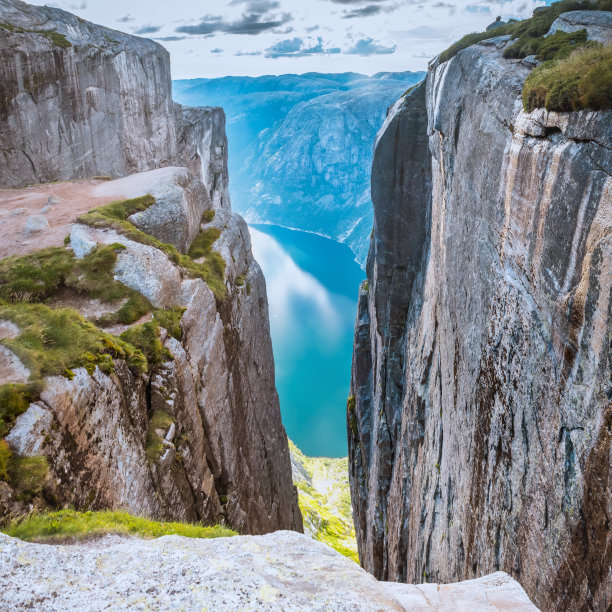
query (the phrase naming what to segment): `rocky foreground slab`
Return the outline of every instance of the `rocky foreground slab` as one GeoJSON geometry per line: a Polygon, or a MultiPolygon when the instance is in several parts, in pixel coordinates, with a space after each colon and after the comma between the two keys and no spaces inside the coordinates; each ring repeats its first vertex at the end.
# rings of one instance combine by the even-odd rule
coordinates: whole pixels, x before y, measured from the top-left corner
{"type": "Polygon", "coordinates": [[[295,532],[279,531],[265,536],[244,536],[206,540],[172,536],[151,540],[112,536],[73,545],[53,545],[29,543],[0,534],[0,609],[89,610],[113,609],[152,610],[165,609],[231,611],[240,610],[428,611],[457,610],[483,611],[510,610],[524,612],[536,610],[519,584],[506,574],[499,572],[483,578],[450,585],[403,585],[379,582],[355,564],[325,545],[295,532]]]}

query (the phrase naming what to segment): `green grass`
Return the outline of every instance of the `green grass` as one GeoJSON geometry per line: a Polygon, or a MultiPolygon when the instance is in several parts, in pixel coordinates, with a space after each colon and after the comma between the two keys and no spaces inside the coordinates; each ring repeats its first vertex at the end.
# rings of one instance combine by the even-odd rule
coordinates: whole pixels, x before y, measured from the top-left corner
{"type": "Polygon", "coordinates": [[[0,385],[0,439],[8,434],[18,416],[27,410],[29,405],[40,391],[40,386],[29,384],[13,384],[9,383],[0,385]]]}
{"type": "Polygon", "coordinates": [[[212,245],[220,236],[221,231],[217,228],[210,228],[200,232],[191,245],[188,254],[192,259],[196,259],[209,256],[212,252],[212,245]]]}
{"type": "Polygon", "coordinates": [[[12,453],[8,445],[4,439],[0,439],[0,481],[7,481],[9,478],[8,470],[9,468],[9,463],[12,456],[12,453]]]}
{"type": "Polygon", "coordinates": [[[172,356],[168,350],[163,347],[160,337],[160,330],[156,320],[142,324],[132,326],[120,335],[121,340],[137,348],[146,357],[149,368],[160,365],[164,361],[172,360],[172,356]]]}
{"type": "Polygon", "coordinates": [[[204,212],[202,218],[202,222],[205,223],[211,223],[215,216],[215,210],[213,209],[209,209],[204,212]]]}
{"type": "Polygon", "coordinates": [[[177,340],[181,340],[182,336],[182,330],[180,324],[181,319],[186,309],[182,307],[177,307],[165,310],[161,309],[154,309],[153,314],[154,320],[162,327],[167,330],[170,335],[177,340]]]}
{"type": "Polygon", "coordinates": [[[359,563],[352,513],[348,475],[348,458],[336,459],[321,457],[307,457],[289,440],[290,449],[293,455],[309,475],[313,486],[303,481],[296,482],[300,508],[304,521],[305,531],[355,562],[359,563]]]}
{"type": "Polygon", "coordinates": [[[199,234],[187,255],[181,253],[173,246],[163,242],[141,231],[128,221],[127,217],[135,211],[131,206],[135,200],[129,200],[124,202],[115,202],[103,207],[96,208],[86,214],[79,217],[76,221],[92,227],[112,229],[132,240],[158,249],[165,253],[174,264],[183,268],[190,277],[203,279],[214,293],[218,301],[223,301],[226,296],[226,290],[224,282],[225,263],[221,255],[208,249],[218,237],[217,229],[211,228],[199,234]],[[193,257],[199,258],[204,256],[206,260],[201,263],[194,262],[193,257]]]}
{"type": "Polygon", "coordinates": [[[27,29],[7,23],[0,23],[0,27],[13,33],[31,33],[41,35],[45,37],[55,46],[62,48],[67,48],[72,47],[72,44],[67,40],[65,35],[53,30],[33,30],[27,29]]]}
{"type": "Polygon", "coordinates": [[[91,210],[88,214],[99,214],[109,219],[120,220],[125,220],[133,214],[145,211],[155,203],[155,198],[148,194],[147,195],[132,199],[112,202],[102,207],[98,207],[91,210]]]}
{"type": "Polygon", "coordinates": [[[549,61],[532,71],[525,83],[523,91],[523,105],[527,113],[542,106],[550,111],[572,111],[584,109],[600,110],[612,108],[612,46],[589,45],[575,51],[565,59],[549,61]]]}
{"type": "Polygon", "coordinates": [[[21,333],[15,338],[5,339],[1,342],[18,355],[31,372],[30,381],[40,381],[44,376],[63,375],[77,367],[84,367],[91,373],[97,364],[107,375],[114,371],[113,359],[124,359],[136,372],[146,372],[148,365],[146,359],[140,350],[120,339],[99,329],[93,324],[87,321],[75,310],[64,308],[54,309],[42,304],[21,304],[0,305],[0,319],[9,320],[19,327],[21,333]]]}
{"type": "Polygon", "coordinates": [[[40,494],[49,468],[46,458],[41,456],[27,457],[19,457],[14,455],[5,440],[0,439],[0,481],[4,481],[10,484],[19,500],[28,502],[40,494]]]}
{"type": "Polygon", "coordinates": [[[107,534],[124,534],[138,536],[144,538],[156,538],[168,535],[177,535],[193,538],[215,538],[236,536],[236,532],[225,527],[173,522],[158,522],[147,518],[134,516],[122,511],[101,511],[79,512],[72,510],[62,510],[57,512],[31,515],[22,520],[14,521],[0,529],[7,535],[29,541],[46,542],[61,541],[68,538],[77,540],[107,534]]]}
{"type": "MultiPolygon", "coordinates": [[[[607,11],[612,10],[612,0],[563,0],[547,7],[543,7],[535,13],[531,18],[520,21],[512,21],[505,25],[487,32],[468,34],[440,55],[440,62],[446,62],[456,55],[459,51],[485,40],[500,36],[509,35],[516,39],[514,43],[504,51],[504,58],[523,58],[529,55],[538,53],[544,37],[550,29],[551,25],[561,13],[576,10],[602,10],[607,11]]],[[[558,36],[557,43],[562,39],[558,36]]]]}
{"type": "Polygon", "coordinates": [[[172,416],[162,410],[156,410],[153,414],[149,423],[146,442],[146,452],[147,458],[151,464],[155,463],[163,453],[165,448],[163,444],[163,437],[160,437],[156,432],[157,429],[164,430],[164,434],[175,420],[172,416]]]}
{"type": "Polygon", "coordinates": [[[37,302],[47,300],[66,288],[78,295],[99,299],[108,302],[124,299],[125,303],[115,312],[104,315],[95,323],[105,326],[117,323],[130,324],[152,310],[151,304],[145,297],[114,279],[113,272],[118,254],[126,248],[118,242],[110,245],[100,245],[81,260],[76,259],[71,251],[60,247],[50,247],[22,257],[13,256],[0,261],[0,298],[10,302],[37,302]]]}

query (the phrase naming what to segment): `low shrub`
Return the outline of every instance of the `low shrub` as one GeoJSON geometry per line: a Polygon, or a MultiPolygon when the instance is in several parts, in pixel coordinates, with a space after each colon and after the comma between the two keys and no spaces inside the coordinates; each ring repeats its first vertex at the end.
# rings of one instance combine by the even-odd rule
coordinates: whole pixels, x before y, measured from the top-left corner
{"type": "Polygon", "coordinates": [[[572,111],[584,109],[600,110],[612,108],[612,46],[590,45],[575,51],[565,59],[547,62],[533,70],[525,82],[522,96],[524,109],[529,112],[536,108],[543,107],[550,111],[572,111]]]}

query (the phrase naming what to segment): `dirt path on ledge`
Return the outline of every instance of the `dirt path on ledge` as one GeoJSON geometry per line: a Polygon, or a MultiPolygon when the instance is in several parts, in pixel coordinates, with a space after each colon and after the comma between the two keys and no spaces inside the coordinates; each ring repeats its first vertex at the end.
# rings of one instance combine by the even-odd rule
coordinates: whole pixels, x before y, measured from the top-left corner
{"type": "Polygon", "coordinates": [[[0,259],[12,255],[23,255],[50,246],[61,246],[65,238],[69,233],[76,218],[93,208],[121,198],[115,195],[102,197],[93,195],[95,187],[105,182],[104,180],[83,180],[79,181],[36,185],[21,189],[0,189],[0,259]],[[28,216],[44,214],[51,227],[46,231],[28,236],[25,230],[28,216]],[[60,203],[47,206],[47,200],[53,194],[60,199],[60,203]]]}

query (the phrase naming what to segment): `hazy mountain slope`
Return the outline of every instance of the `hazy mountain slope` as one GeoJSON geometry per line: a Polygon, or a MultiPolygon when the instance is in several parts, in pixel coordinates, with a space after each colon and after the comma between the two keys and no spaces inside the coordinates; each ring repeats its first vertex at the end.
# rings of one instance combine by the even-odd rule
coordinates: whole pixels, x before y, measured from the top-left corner
{"type": "Polygon", "coordinates": [[[238,210],[250,221],[273,223],[319,233],[347,243],[354,251],[359,262],[365,262],[372,222],[372,207],[369,192],[373,141],[390,105],[409,87],[423,77],[423,73],[380,73],[370,77],[353,73],[288,75],[258,77],[227,77],[220,79],[199,79],[173,82],[174,98],[181,103],[195,105],[203,103],[223,106],[227,115],[232,197],[238,210]]]}

